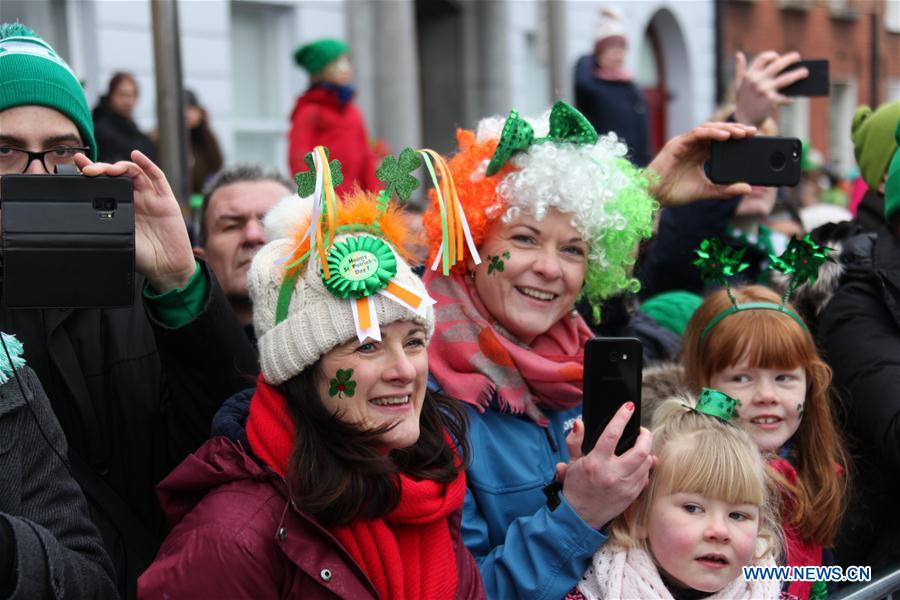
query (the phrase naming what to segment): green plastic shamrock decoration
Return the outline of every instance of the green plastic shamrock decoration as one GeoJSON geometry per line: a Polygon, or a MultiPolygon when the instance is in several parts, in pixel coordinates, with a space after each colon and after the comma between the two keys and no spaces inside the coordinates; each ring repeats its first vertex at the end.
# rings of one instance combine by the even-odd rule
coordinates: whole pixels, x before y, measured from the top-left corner
{"type": "MultiPolygon", "coordinates": [[[[488,258],[489,262],[488,267],[488,275],[492,274],[494,271],[503,272],[505,267],[504,262],[499,256],[493,256],[489,255],[488,258]]],[[[502,257],[508,260],[511,256],[508,251],[502,252],[502,257]]]]}
{"type": "MultiPolygon", "coordinates": [[[[737,249],[726,246],[719,238],[710,238],[702,241],[700,247],[694,250],[698,257],[691,263],[699,268],[701,277],[705,281],[715,282],[727,286],[727,279],[748,268],[749,263],[740,262],[746,249],[737,249]]],[[[729,288],[728,290],[729,296],[734,301],[729,288]]]]}
{"type": "Polygon", "coordinates": [[[831,249],[817,244],[807,235],[802,239],[792,238],[787,248],[780,256],[770,255],[773,269],[780,271],[790,278],[790,284],[784,298],[790,297],[796,288],[808,281],[813,283],[817,280],[819,268],[828,260],[831,249]]]}
{"type": "MultiPolygon", "coordinates": [[[[309,171],[302,171],[297,173],[294,178],[298,188],[298,194],[302,197],[307,197],[313,194],[315,190],[316,178],[315,164],[311,151],[304,158],[305,164],[309,167],[309,171]]],[[[335,159],[329,161],[329,169],[331,174],[332,186],[336,189],[343,181],[343,176],[341,170],[341,164],[339,160],[335,159]]],[[[329,157],[329,150],[325,148],[326,157],[329,157]]]]}
{"type": "Polygon", "coordinates": [[[392,156],[386,156],[376,171],[376,177],[387,185],[379,196],[379,201],[383,211],[391,195],[395,194],[403,201],[408,201],[413,190],[417,189],[420,184],[419,180],[411,174],[421,166],[422,159],[414,149],[406,147],[396,159],[392,156]]]}
{"type": "Polygon", "coordinates": [[[338,369],[335,378],[332,378],[329,383],[329,395],[332,397],[336,396],[341,397],[353,397],[355,393],[356,382],[351,379],[353,373],[353,369],[338,369]]]}

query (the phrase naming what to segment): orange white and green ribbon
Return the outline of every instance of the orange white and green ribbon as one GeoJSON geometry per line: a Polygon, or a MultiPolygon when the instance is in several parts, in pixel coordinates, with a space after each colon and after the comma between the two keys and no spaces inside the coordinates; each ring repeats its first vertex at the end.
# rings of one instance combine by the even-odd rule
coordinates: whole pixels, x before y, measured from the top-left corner
{"type": "Polygon", "coordinates": [[[426,168],[433,182],[439,206],[442,228],[442,241],[431,267],[432,270],[437,270],[438,264],[442,264],[442,274],[449,275],[450,269],[464,259],[464,247],[468,248],[475,264],[480,264],[481,260],[457,193],[455,184],[445,161],[439,154],[429,149],[418,150],[424,160],[426,168]]]}

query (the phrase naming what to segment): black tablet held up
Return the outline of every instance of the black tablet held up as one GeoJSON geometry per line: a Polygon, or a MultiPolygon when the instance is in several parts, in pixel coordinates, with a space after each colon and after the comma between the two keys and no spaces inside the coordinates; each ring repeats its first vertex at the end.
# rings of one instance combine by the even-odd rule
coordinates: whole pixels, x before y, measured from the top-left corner
{"type": "Polygon", "coordinates": [[[21,175],[3,175],[0,181],[0,220],[2,228],[2,305],[11,308],[107,308],[132,306],[134,301],[135,233],[132,183],[128,177],[88,177],[80,175],[21,175]]]}
{"type": "Polygon", "coordinates": [[[619,456],[633,446],[640,432],[640,415],[642,372],[642,343],[638,338],[619,337],[589,339],[585,346],[583,398],[582,416],[585,428],[581,453],[586,454],[592,450],[603,431],[620,407],[629,401],[634,403],[635,409],[616,447],[615,454],[619,456]]]}

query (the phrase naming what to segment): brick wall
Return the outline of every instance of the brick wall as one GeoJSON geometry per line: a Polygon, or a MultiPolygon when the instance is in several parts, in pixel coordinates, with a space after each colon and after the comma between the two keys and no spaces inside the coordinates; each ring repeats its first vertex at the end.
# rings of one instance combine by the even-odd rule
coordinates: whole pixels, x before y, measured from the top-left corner
{"type": "MultiPolygon", "coordinates": [[[[900,80],[900,34],[887,31],[884,20],[885,2],[898,0],[724,0],[722,11],[722,43],[728,81],[733,78],[734,53],[740,49],[750,56],[771,48],[780,52],[796,50],[806,59],[827,58],[830,62],[831,81],[855,81],[857,88],[857,104],[881,103],[886,100],[888,79],[900,80]],[[871,14],[875,13],[875,36],[878,59],[877,73],[873,75],[871,58],[873,33],[871,14]],[[874,75],[877,86],[878,100],[873,100],[869,85],[874,75]]],[[[809,108],[811,144],[828,154],[833,142],[829,138],[829,98],[811,98],[809,108]]]]}

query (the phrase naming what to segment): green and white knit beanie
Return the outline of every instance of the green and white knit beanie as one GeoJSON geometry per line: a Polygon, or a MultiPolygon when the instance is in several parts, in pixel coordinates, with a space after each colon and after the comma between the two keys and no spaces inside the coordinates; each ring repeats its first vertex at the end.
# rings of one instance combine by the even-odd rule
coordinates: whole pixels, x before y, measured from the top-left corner
{"type": "Polygon", "coordinates": [[[43,106],[57,110],[75,123],[86,145],[91,148],[91,158],[96,160],[97,150],[91,115],[81,83],[66,62],[42,39],[32,30],[19,23],[2,23],[0,27],[0,111],[20,106],[31,105],[43,106]]]}

